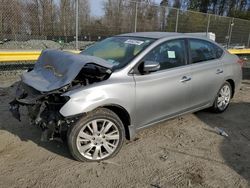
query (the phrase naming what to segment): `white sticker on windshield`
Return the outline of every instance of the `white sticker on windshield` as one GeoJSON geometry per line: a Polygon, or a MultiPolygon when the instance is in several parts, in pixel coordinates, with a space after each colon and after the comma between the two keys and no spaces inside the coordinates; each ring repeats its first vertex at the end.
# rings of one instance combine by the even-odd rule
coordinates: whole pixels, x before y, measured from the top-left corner
{"type": "Polygon", "coordinates": [[[125,43],[127,44],[140,45],[144,43],[144,41],[135,40],[129,39],[124,42],[125,43]]]}
{"type": "Polygon", "coordinates": [[[168,58],[176,58],[175,53],[175,51],[168,51],[168,58]]]}

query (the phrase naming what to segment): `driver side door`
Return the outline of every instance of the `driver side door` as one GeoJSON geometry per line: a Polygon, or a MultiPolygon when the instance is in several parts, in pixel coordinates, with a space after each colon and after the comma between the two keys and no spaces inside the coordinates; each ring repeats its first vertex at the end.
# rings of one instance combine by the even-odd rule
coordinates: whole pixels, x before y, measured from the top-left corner
{"type": "Polygon", "coordinates": [[[189,66],[187,66],[187,52],[186,48],[187,44],[185,39],[174,39],[176,40],[167,41],[157,46],[144,57],[138,67],[139,74],[134,74],[134,79],[136,83],[136,124],[138,128],[145,127],[157,122],[185,111],[188,109],[188,96],[190,93],[191,79],[189,66]],[[142,69],[144,61],[156,61],[160,63],[160,70],[146,74],[143,73],[142,69]]]}

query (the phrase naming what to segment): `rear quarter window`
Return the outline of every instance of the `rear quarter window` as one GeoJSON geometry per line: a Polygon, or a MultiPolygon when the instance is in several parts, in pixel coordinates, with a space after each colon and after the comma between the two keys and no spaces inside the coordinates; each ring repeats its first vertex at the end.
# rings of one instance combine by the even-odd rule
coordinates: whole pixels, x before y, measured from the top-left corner
{"type": "Polygon", "coordinates": [[[223,48],[222,50],[220,47],[213,44],[215,46],[216,56],[218,58],[220,58],[223,54],[224,50],[223,52],[223,48]]]}

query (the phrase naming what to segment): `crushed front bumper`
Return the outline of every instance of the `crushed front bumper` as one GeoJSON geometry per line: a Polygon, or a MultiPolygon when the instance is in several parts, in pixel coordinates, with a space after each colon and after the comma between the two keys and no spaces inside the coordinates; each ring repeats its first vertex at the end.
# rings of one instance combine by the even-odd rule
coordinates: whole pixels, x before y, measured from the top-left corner
{"type": "Polygon", "coordinates": [[[36,90],[21,82],[20,82],[18,86],[17,86],[15,99],[9,103],[9,109],[13,116],[15,118],[19,121],[21,121],[20,113],[19,111],[20,105],[30,105],[37,104],[39,99],[45,96],[36,90]]]}

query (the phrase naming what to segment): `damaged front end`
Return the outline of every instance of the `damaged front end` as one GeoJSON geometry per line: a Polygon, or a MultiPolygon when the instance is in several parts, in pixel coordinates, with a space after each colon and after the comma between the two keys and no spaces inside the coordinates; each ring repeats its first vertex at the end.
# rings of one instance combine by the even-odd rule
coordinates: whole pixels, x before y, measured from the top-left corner
{"type": "Polygon", "coordinates": [[[45,50],[41,55],[35,65],[33,70],[27,72],[22,75],[22,79],[16,90],[16,96],[14,100],[10,102],[10,110],[12,114],[17,120],[21,121],[20,112],[20,106],[26,106],[28,115],[31,123],[41,127],[43,132],[41,140],[46,141],[65,136],[68,129],[78,119],[79,115],[76,115],[72,117],[63,117],[59,112],[62,107],[69,99],[69,97],[61,95],[68,91],[108,79],[112,72],[111,67],[100,59],[89,57],[82,55],[71,54],[64,52],[53,50],[45,50]]]}
{"type": "Polygon", "coordinates": [[[32,125],[40,126],[43,132],[42,137],[42,141],[47,141],[55,138],[60,137],[66,132],[69,126],[74,122],[77,117],[67,118],[63,117],[59,112],[60,108],[69,100],[67,97],[63,97],[60,95],[64,92],[64,88],[59,90],[47,93],[42,93],[36,90],[22,82],[21,81],[17,88],[16,97],[10,104],[10,110],[12,114],[17,120],[21,121],[20,112],[19,113],[20,106],[27,106],[27,114],[29,118],[32,125]]]}

